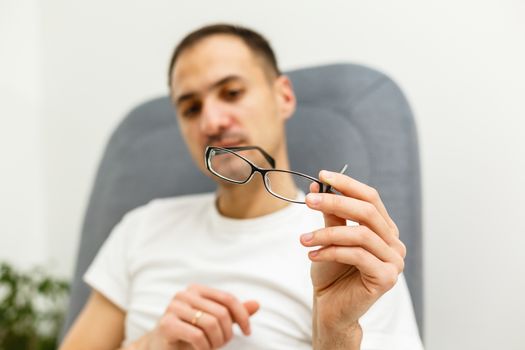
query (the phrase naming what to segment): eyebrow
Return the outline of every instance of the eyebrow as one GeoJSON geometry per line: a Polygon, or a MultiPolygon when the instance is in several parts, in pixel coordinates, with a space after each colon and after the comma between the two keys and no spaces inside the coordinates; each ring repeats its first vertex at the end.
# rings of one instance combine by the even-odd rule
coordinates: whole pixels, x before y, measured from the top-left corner
{"type": "MultiPolygon", "coordinates": [[[[212,90],[220,86],[232,81],[238,80],[243,81],[242,77],[241,77],[237,75],[229,75],[225,77],[212,84],[207,90],[212,90]]],[[[183,94],[176,98],[176,105],[178,105],[186,100],[188,100],[194,97],[198,93],[194,92],[190,92],[183,94]]]]}

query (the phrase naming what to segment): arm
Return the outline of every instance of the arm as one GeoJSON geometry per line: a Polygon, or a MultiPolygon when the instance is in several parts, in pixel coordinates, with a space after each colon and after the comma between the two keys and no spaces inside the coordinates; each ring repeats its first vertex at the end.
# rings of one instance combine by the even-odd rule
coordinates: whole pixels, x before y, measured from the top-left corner
{"type": "Polygon", "coordinates": [[[250,335],[250,324],[249,317],[258,311],[259,303],[252,301],[240,302],[231,294],[205,286],[193,284],[183,291],[178,292],[173,298],[155,327],[140,338],[121,350],[206,350],[215,349],[223,346],[233,338],[233,323],[237,323],[245,335],[250,335]]]}
{"type": "Polygon", "coordinates": [[[66,336],[59,349],[62,350],[89,350],[113,350],[118,348],[123,341],[125,312],[118,307],[100,293],[94,290],[91,294],[87,303],[66,336]]]}
{"type": "Polygon", "coordinates": [[[317,313],[317,303],[314,297],[313,316],[313,332],[312,336],[313,340],[313,349],[318,350],[324,349],[337,350],[359,350],[362,338],[362,330],[358,322],[346,329],[340,329],[336,328],[332,329],[327,329],[320,320],[317,313]]]}
{"type": "Polygon", "coordinates": [[[93,291],[86,305],[61,344],[59,350],[113,350],[117,349],[126,350],[167,349],[171,350],[192,348],[201,349],[215,348],[223,345],[233,337],[232,326],[233,322],[238,323],[245,335],[250,334],[249,319],[259,308],[259,304],[251,300],[241,304],[236,298],[229,294],[203,286],[193,285],[183,292],[178,292],[155,328],[125,348],[120,348],[124,338],[124,326],[125,312],[119,308],[99,292],[93,291]],[[198,325],[192,325],[192,307],[197,307],[205,311],[198,325]]]}

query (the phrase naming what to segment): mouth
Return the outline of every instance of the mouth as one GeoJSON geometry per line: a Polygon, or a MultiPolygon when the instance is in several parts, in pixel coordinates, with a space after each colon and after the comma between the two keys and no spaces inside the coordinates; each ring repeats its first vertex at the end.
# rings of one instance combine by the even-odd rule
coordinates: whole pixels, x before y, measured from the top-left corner
{"type": "Polygon", "coordinates": [[[229,147],[238,147],[247,145],[244,142],[240,140],[224,140],[220,142],[215,142],[208,144],[211,146],[226,148],[229,147]]]}
{"type": "Polygon", "coordinates": [[[209,146],[222,147],[238,147],[246,145],[247,140],[244,133],[236,131],[228,131],[211,137],[207,140],[209,146]]]}

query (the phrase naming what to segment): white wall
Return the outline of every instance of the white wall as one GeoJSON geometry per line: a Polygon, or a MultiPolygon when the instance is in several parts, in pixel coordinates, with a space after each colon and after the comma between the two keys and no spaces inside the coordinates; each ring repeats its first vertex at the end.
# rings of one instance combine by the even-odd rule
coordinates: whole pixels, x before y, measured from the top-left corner
{"type": "Polygon", "coordinates": [[[42,105],[41,28],[40,14],[36,0],[23,1],[0,1],[0,259],[7,259],[21,267],[28,268],[47,261],[49,251],[47,245],[48,229],[44,199],[45,188],[44,183],[45,172],[44,167],[43,139],[42,127],[44,119],[42,105]]]}
{"type": "Polygon", "coordinates": [[[166,93],[166,65],[173,46],[184,33],[202,24],[219,20],[243,23],[263,32],[274,45],[284,69],[325,62],[346,61],[365,63],[389,73],[403,87],[415,111],[420,133],[424,191],[426,302],[426,340],[428,349],[523,349],[525,336],[521,329],[524,311],[525,265],[522,260],[525,243],[525,176],[525,111],[523,82],[525,78],[525,4],[520,0],[423,2],[415,0],[373,2],[353,1],[268,1],[256,3],[242,0],[210,1],[63,1],[22,1],[10,0],[0,8],[1,42],[7,41],[9,68],[1,67],[1,98],[11,97],[0,105],[2,120],[2,155],[9,170],[25,159],[18,173],[2,171],[2,209],[0,258],[36,261],[52,258],[62,274],[71,275],[81,222],[96,166],[107,138],[119,119],[134,105],[150,97],[166,93]],[[33,243],[31,249],[13,251],[17,237],[33,243]],[[14,14],[19,21],[11,22],[16,38],[4,31],[5,20],[14,14]],[[41,154],[41,138],[45,146],[41,154]]]}

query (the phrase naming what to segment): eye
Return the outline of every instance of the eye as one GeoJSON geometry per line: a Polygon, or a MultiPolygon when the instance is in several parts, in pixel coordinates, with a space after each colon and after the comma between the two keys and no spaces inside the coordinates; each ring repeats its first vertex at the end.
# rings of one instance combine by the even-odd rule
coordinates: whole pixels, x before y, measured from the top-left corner
{"type": "Polygon", "coordinates": [[[237,88],[227,88],[222,91],[221,92],[221,97],[227,101],[232,101],[230,102],[236,101],[241,97],[244,91],[243,89],[237,88]]]}
{"type": "Polygon", "coordinates": [[[195,102],[183,107],[182,110],[182,116],[187,117],[192,117],[196,115],[200,112],[201,108],[201,103],[199,103],[195,102]]]}

